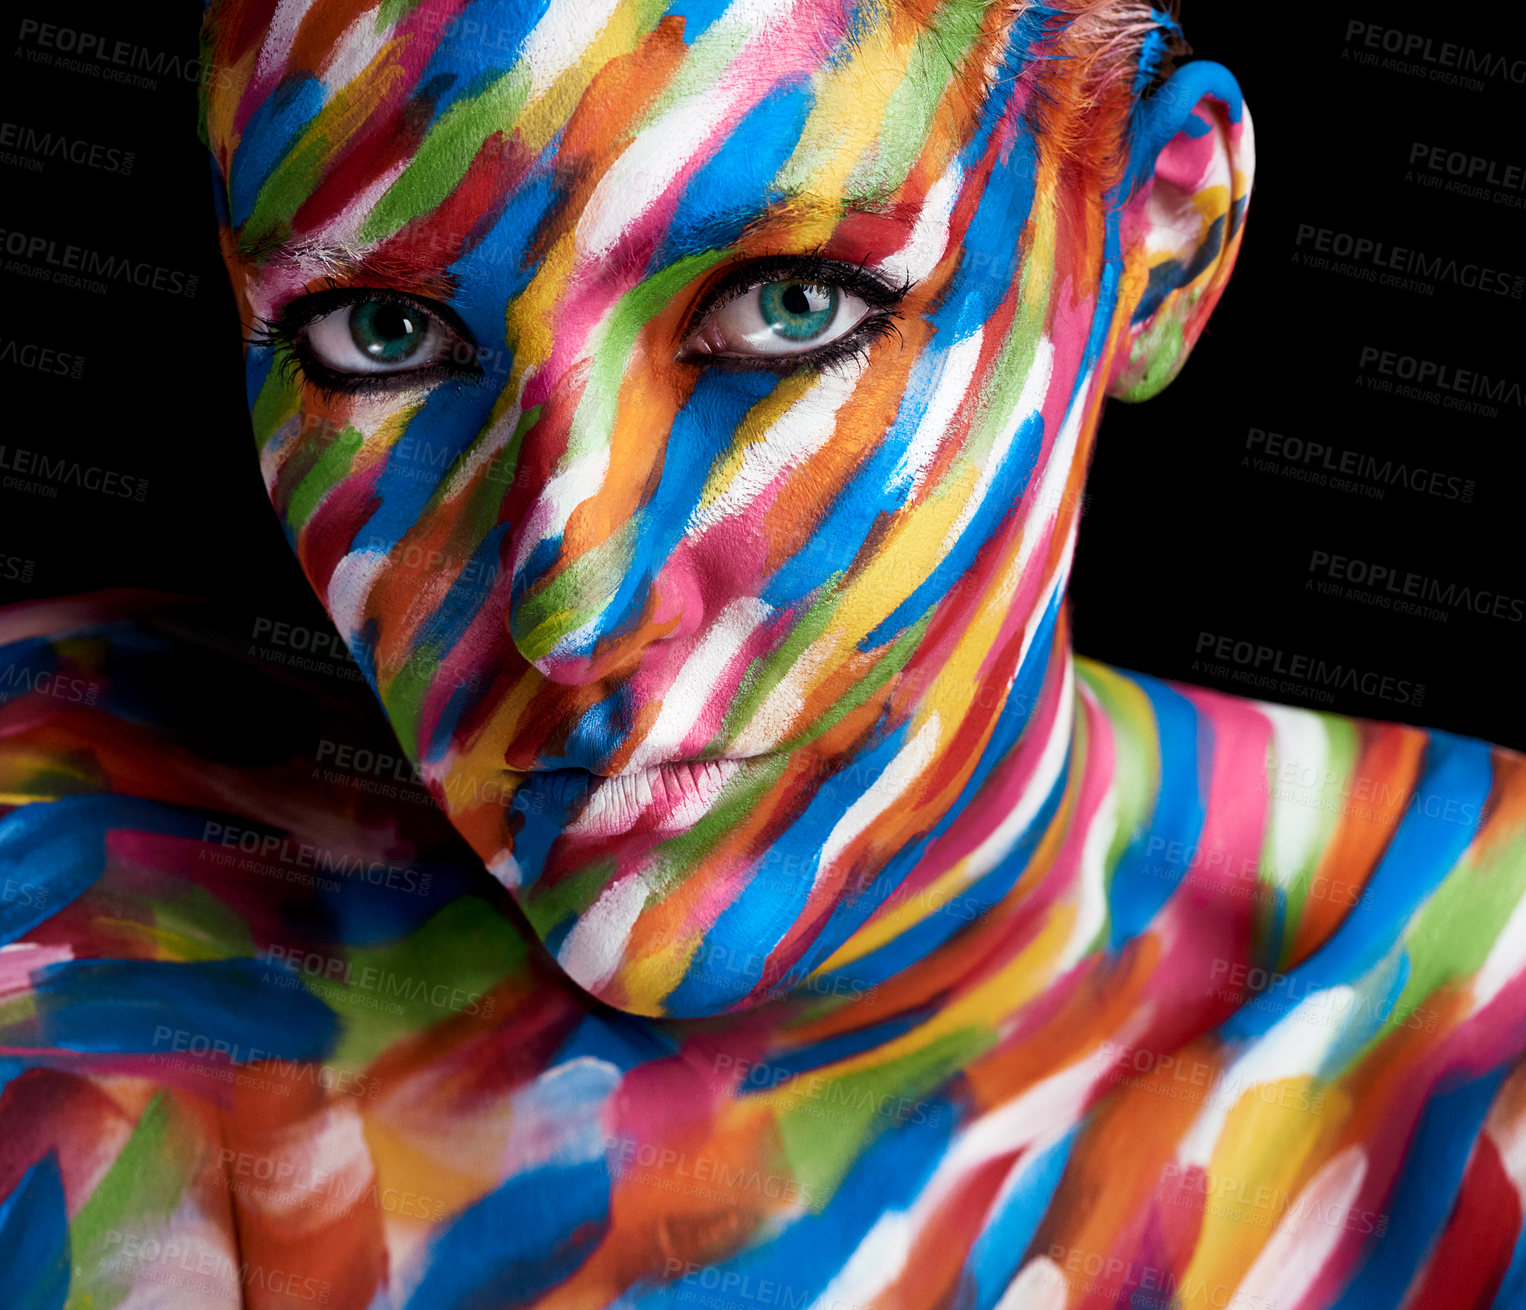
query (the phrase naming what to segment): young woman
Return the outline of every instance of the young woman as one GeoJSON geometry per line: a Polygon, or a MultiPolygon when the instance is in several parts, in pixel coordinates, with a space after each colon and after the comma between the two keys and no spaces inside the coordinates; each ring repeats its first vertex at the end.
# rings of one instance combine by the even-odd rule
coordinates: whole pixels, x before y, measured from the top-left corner
{"type": "Polygon", "coordinates": [[[1251,182],[1251,122],[1225,69],[1186,62],[1175,18],[1138,0],[985,3],[981,0],[223,0],[208,13],[206,125],[231,281],[249,331],[248,398],[266,486],[304,568],[396,735],[340,680],[258,666],[189,609],[100,600],[11,611],[4,730],[0,987],[0,1281],[11,1305],[910,1310],[1099,1306],[1299,1308],[1508,1304],[1526,1288],[1522,1232],[1526,784],[1517,755],[1444,734],[1256,704],[1075,659],[1064,604],[1082,481],[1104,398],[1145,399],[1176,376],[1232,270],[1251,182]]]}

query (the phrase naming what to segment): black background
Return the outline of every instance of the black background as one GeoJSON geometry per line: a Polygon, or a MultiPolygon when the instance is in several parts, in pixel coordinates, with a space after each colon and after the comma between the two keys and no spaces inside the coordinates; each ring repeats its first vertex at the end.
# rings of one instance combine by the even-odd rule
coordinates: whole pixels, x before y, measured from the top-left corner
{"type": "MultiPolygon", "coordinates": [[[[1302,265],[1301,225],[1349,234],[1515,275],[1526,272],[1526,211],[1520,186],[1478,198],[1421,185],[1410,155],[1417,142],[1496,162],[1498,175],[1526,160],[1518,128],[1526,108],[1526,42],[1475,10],[1389,4],[1302,17],[1295,31],[1279,9],[1188,0],[1182,21],[1198,57],[1221,60],[1239,76],[1256,124],[1259,174],[1238,272],[1191,364],[1167,393],[1142,406],[1109,405],[1090,484],[1073,585],[1076,649],[1123,667],[1340,712],[1420,723],[1526,748],[1526,714],[1518,675],[1526,650],[1526,585],[1516,453],[1526,408],[1503,401],[1492,419],[1365,389],[1360,354],[1367,347],[1526,384],[1519,332],[1526,301],[1440,281],[1428,296],[1302,265]],[[1246,464],[1252,428],[1437,472],[1471,488],[1469,502],[1385,482],[1381,499],[1292,478],[1287,459],[1269,473],[1246,464]],[[1316,550],[1507,598],[1502,619],[1454,605],[1442,623],[1311,589],[1316,550]],[[1419,51],[1420,76],[1380,63],[1396,57],[1349,34],[1353,21],[1503,57],[1506,73],[1478,74],[1482,89],[1433,81],[1419,51]],[[1312,677],[1275,691],[1243,681],[1255,665],[1215,660],[1200,648],[1222,637],[1362,673],[1365,685],[1323,690],[1312,677]]],[[[238,321],[218,262],[208,166],[195,132],[197,6],[92,7],[52,3],[19,9],[0,59],[0,122],[134,155],[130,173],[47,156],[35,171],[17,146],[0,143],[0,228],[144,262],[199,279],[192,297],[116,283],[103,295],[25,276],[0,253],[0,343],[34,344],[82,361],[79,378],[0,361],[5,400],[0,443],[112,471],[144,488],[141,500],[62,484],[55,498],[0,488],[0,603],[113,587],[143,587],[218,598],[257,618],[325,626],[263,495],[245,412],[238,321]],[[137,46],[160,71],[152,86],[128,86],[42,60],[27,18],[137,46]]]]}

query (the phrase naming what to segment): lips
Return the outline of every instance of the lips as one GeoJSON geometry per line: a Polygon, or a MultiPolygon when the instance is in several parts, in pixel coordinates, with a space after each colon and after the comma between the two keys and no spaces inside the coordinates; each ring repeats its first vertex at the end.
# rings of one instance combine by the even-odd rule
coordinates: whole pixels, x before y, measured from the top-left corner
{"type": "Polygon", "coordinates": [[[716,759],[706,761],[674,762],[603,778],[576,770],[556,771],[582,779],[585,786],[596,781],[580,813],[564,830],[564,836],[585,839],[608,838],[637,831],[664,832],[684,830],[702,817],[745,763],[738,759],[716,759]]]}

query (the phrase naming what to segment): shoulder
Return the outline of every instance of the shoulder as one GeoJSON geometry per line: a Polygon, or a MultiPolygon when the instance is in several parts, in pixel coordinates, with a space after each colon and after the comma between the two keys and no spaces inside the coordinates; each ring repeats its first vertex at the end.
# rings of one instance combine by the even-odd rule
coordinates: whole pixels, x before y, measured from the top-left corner
{"type": "MultiPolygon", "coordinates": [[[[1113,843],[1110,896],[1141,930],[1188,888],[1224,922],[1243,921],[1246,973],[1266,984],[1305,971],[1325,985],[1371,992],[1400,986],[1407,1006],[1436,1005],[1436,995],[1499,999],[1526,1017],[1526,841],[1526,757],[1515,751],[1449,732],[1281,706],[1079,661],[1078,676],[1098,730],[1109,735],[1121,831],[1113,843]]],[[[1478,1022],[1476,1011],[1463,1007],[1458,1022],[1478,1022]]]]}
{"type": "MultiPolygon", "coordinates": [[[[228,1143],[244,1132],[301,1142],[353,1120],[379,1086],[374,1066],[429,1032],[433,1042],[463,1042],[522,1001],[541,967],[505,896],[414,781],[364,684],[353,677],[279,662],[241,625],[203,606],[128,593],[0,610],[0,1143],[0,1249],[24,1238],[38,1251],[37,1286],[73,1241],[74,1290],[110,1298],[129,1282],[182,1280],[185,1269],[152,1264],[172,1245],[211,1272],[173,1304],[237,1303],[237,1243],[229,1243],[228,1143]],[[89,1203],[91,1224],[64,1223],[89,1203]]],[[[254,1191],[239,1198],[248,1218],[270,1199],[254,1191]]]]}
{"type": "MultiPolygon", "coordinates": [[[[1526,1187],[1521,1149],[1526,1114],[1526,761],[1518,752],[1449,732],[1280,706],[1080,661],[1077,670],[1092,730],[1116,755],[1113,783],[1120,830],[1108,851],[1103,886],[1113,940],[1150,943],[1170,984],[1168,1015],[1191,1013],[1200,1037],[1184,1067],[1211,1072],[1173,1178],[1201,1169],[1277,1200],[1262,1251],[1237,1285],[1242,1293],[1277,1289],[1276,1303],[1304,1302],[1316,1273],[1353,1279],[1342,1304],[1396,1304],[1407,1286],[1429,1305],[1462,1267],[1477,1264],[1498,1287],[1508,1265],[1513,1289],[1526,1285],[1526,1261],[1512,1261],[1522,1222],[1515,1195],[1526,1187]],[[1339,1220],[1298,1233],[1303,1216],[1330,1205],[1339,1220]]],[[[1185,1058],[1176,1051],[1138,1063],[1137,1112],[1155,1116],[1185,1058]]],[[[1226,1206],[1222,1231],[1205,1221],[1204,1243],[1246,1231],[1237,1207],[1226,1206]]]]}
{"type": "Polygon", "coordinates": [[[194,952],[202,958],[248,952],[253,921],[321,924],[331,934],[380,936],[416,926],[465,893],[504,906],[499,889],[435,806],[397,745],[354,666],[335,659],[333,669],[296,667],[269,657],[284,653],[241,619],[206,605],[138,593],[116,593],[0,610],[0,868],[12,892],[0,905],[0,941],[13,942],[48,921],[52,936],[76,930],[89,954],[174,958],[166,938],[150,943],[120,931],[101,937],[78,902],[102,882],[150,907],[193,892],[237,907],[215,941],[203,940],[194,952]]]}
{"type": "Polygon", "coordinates": [[[1289,802],[1348,816],[1371,817],[1397,805],[1440,810],[1442,819],[1472,823],[1526,785],[1526,756],[1513,749],[1439,729],[1301,708],[1130,671],[1079,657],[1075,664],[1080,685],[1131,754],[1147,752],[1212,770],[1231,761],[1249,776],[1264,779],[1268,803],[1289,802]],[[1426,791],[1427,787],[1448,789],[1449,796],[1426,791]]]}

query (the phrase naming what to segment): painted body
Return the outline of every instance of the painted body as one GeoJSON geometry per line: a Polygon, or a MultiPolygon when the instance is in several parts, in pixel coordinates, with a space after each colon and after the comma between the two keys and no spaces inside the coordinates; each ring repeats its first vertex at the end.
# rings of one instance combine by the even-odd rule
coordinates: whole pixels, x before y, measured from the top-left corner
{"type": "Polygon", "coordinates": [[[0,1280],[12,1304],[80,1305],[206,1307],[811,1306],[1443,1307],[1514,1303],[1526,1284],[1521,1238],[1526,959],[1526,774],[1520,756],[1442,734],[1268,706],[1077,663],[1078,716],[1061,800],[1013,893],[987,913],[955,890],[925,894],[965,922],[958,940],[858,995],[827,985],[717,1020],[652,1020],[604,1008],[568,981],[395,758],[366,703],[228,657],[228,642],[188,646],[181,612],[155,623],[125,620],[108,605],[40,607],[6,617],[7,667],[27,670],[0,711],[8,815],[0,824],[8,880],[0,1107],[0,1280]],[[233,763],[196,749],[183,671],[196,670],[241,747],[233,763]]]}
{"type": "Polygon", "coordinates": [[[1244,224],[1254,146],[1234,79],[1209,63],[1168,74],[1176,24],[1150,7],[838,3],[291,3],[214,9],[206,119],[231,279],[249,323],[249,402],[267,486],[304,568],[397,736],[378,740],[374,713],[179,636],[204,618],[127,619],[109,604],[16,612],[5,635],[22,687],[0,707],[5,793],[0,1102],[0,1253],[19,1304],[128,1305],[917,1307],[1477,1305],[1526,1285],[1520,1233],[1526,782],[1516,755],[1441,734],[1267,707],[1074,661],[1064,600],[1082,479],[1104,396],[1145,399],[1176,375],[1229,276],[1244,224]]]}

